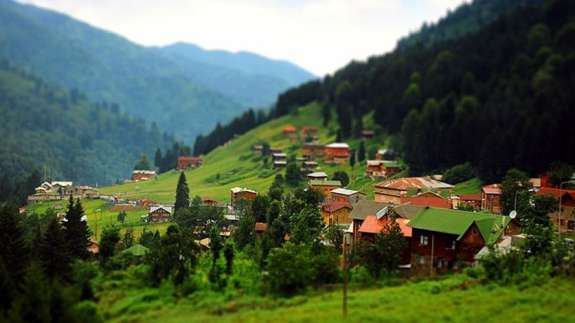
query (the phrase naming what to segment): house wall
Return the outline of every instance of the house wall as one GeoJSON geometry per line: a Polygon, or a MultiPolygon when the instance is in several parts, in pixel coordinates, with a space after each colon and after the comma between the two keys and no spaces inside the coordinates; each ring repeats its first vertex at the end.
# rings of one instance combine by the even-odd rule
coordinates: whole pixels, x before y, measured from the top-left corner
{"type": "Polygon", "coordinates": [[[379,190],[374,193],[374,197],[376,202],[385,203],[393,203],[397,205],[401,204],[401,198],[400,196],[396,194],[396,192],[391,193],[387,190],[379,190]]]}
{"type": "Polygon", "coordinates": [[[171,214],[165,210],[161,209],[156,210],[156,211],[149,213],[148,217],[148,221],[151,222],[157,223],[158,222],[168,222],[170,219],[171,214]]]}
{"type": "Polygon", "coordinates": [[[498,194],[486,194],[485,192],[481,192],[481,209],[488,212],[496,214],[501,214],[502,209],[501,208],[501,204],[500,195],[498,194]]]}

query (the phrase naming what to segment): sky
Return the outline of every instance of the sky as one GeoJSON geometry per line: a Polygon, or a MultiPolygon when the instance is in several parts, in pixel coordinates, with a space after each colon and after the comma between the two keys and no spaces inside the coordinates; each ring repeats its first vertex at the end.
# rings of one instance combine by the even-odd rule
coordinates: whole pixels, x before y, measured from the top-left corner
{"type": "Polygon", "coordinates": [[[387,52],[394,48],[398,39],[416,30],[425,22],[434,22],[465,1],[461,0],[222,0],[20,0],[25,2],[62,12],[95,26],[117,33],[136,43],[147,46],[160,46],[178,42],[190,42],[207,49],[222,49],[232,51],[250,51],[270,58],[288,60],[319,76],[331,73],[353,60],[364,60],[370,56],[387,52]]]}

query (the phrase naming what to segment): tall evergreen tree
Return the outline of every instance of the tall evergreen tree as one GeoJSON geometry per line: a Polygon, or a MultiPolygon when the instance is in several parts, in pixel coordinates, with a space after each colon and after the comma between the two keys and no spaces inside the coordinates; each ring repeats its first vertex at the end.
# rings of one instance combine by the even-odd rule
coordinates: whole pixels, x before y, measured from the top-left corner
{"type": "Polygon", "coordinates": [[[161,168],[162,162],[162,153],[160,148],[157,148],[157,149],[154,156],[154,164],[157,169],[161,168]]]}
{"type": "Polygon", "coordinates": [[[69,253],[72,258],[86,259],[90,256],[88,248],[90,241],[90,231],[88,227],[83,208],[79,199],[74,204],[74,200],[71,195],[70,198],[68,208],[65,217],[63,226],[67,245],[68,247],[69,253]]]}
{"type": "Polygon", "coordinates": [[[364,161],[366,157],[366,153],[365,146],[363,141],[361,141],[358,151],[358,158],[357,158],[359,162],[360,162],[364,161]]]}
{"type": "Polygon", "coordinates": [[[44,271],[47,276],[52,279],[64,279],[69,278],[68,276],[70,268],[70,257],[68,253],[68,248],[64,232],[56,216],[53,216],[50,221],[44,235],[41,240],[39,247],[39,257],[44,271]]]}
{"type": "Polygon", "coordinates": [[[186,177],[184,172],[181,172],[180,175],[177,186],[176,195],[175,208],[175,212],[179,211],[177,210],[188,208],[190,205],[189,193],[189,189],[187,183],[186,177]]]}
{"type": "Polygon", "coordinates": [[[23,277],[26,266],[27,267],[29,259],[28,254],[29,250],[25,240],[25,233],[21,223],[19,220],[19,216],[16,207],[12,205],[4,205],[0,207],[0,261],[3,261],[7,271],[12,278],[17,282],[23,277]]]}

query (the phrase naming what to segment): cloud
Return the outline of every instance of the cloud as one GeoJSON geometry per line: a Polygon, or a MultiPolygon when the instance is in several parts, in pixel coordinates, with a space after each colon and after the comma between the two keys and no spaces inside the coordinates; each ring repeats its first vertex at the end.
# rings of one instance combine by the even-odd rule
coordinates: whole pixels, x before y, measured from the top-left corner
{"type": "Polygon", "coordinates": [[[25,0],[30,3],[64,12],[91,24],[117,33],[135,42],[145,45],[163,45],[179,41],[191,42],[209,49],[248,50],[273,58],[289,60],[319,75],[330,73],[354,59],[362,59],[391,50],[399,38],[418,28],[425,21],[436,20],[450,8],[455,7],[464,0],[252,0],[165,0],[161,1],[141,0],[25,0]]]}

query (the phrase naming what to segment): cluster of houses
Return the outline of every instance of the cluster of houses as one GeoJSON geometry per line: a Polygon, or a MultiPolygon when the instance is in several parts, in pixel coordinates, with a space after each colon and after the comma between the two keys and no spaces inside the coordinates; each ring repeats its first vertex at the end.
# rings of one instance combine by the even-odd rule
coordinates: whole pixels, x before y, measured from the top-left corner
{"type": "Polygon", "coordinates": [[[53,201],[62,200],[71,196],[78,198],[98,198],[99,192],[94,187],[82,185],[74,186],[72,181],[46,181],[36,188],[34,194],[28,196],[27,199],[28,203],[32,203],[40,201],[53,201]]]}
{"type": "MultiPolygon", "coordinates": [[[[200,156],[178,156],[176,163],[176,170],[183,171],[200,167],[203,163],[203,158],[200,156]]],[[[130,181],[134,182],[147,181],[154,179],[158,176],[157,172],[154,170],[133,170],[130,181]]]]}

